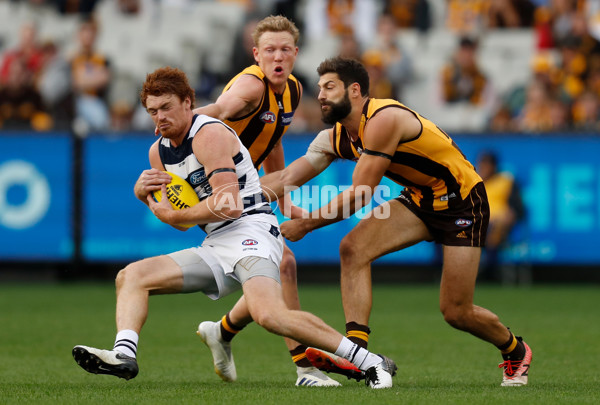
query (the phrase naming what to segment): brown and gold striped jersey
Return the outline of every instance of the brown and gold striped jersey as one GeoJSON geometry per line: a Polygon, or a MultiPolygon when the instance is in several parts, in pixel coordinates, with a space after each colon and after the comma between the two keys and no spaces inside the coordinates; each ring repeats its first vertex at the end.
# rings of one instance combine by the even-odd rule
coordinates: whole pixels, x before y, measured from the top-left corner
{"type": "Polygon", "coordinates": [[[353,142],[348,135],[347,130],[338,122],[334,127],[332,145],[337,157],[357,161],[364,149],[364,128],[369,119],[382,110],[388,108],[401,108],[411,112],[420,121],[422,129],[420,133],[415,139],[399,143],[394,154],[390,165],[385,175],[392,180],[404,186],[409,190],[414,202],[423,209],[430,209],[436,211],[447,209],[457,205],[466,198],[473,187],[482,180],[473,167],[450,137],[432,122],[397,101],[388,99],[369,99],[364,106],[357,140],[353,142]]]}
{"type": "Polygon", "coordinates": [[[243,144],[249,151],[256,168],[259,168],[262,163],[289,127],[296,109],[299,103],[301,94],[299,81],[292,75],[289,76],[285,90],[282,94],[277,94],[270,88],[267,78],[258,65],[252,65],[235,76],[225,87],[223,92],[227,91],[240,76],[246,74],[254,75],[264,82],[265,92],[259,106],[253,111],[243,117],[224,120],[224,122],[236,131],[243,144]]]}

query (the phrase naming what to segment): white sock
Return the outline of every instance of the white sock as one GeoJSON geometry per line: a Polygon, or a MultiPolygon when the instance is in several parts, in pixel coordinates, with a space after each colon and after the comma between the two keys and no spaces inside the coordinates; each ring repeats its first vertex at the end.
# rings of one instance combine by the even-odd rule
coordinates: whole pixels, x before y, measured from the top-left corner
{"type": "Polygon", "coordinates": [[[381,363],[382,359],[378,355],[374,354],[350,341],[350,340],[344,336],[335,354],[348,360],[361,370],[364,371],[377,364],[381,363]]]}
{"type": "Polygon", "coordinates": [[[137,350],[137,345],[139,340],[139,336],[135,331],[131,330],[122,330],[117,333],[113,350],[118,351],[130,357],[136,358],[137,350]]]}

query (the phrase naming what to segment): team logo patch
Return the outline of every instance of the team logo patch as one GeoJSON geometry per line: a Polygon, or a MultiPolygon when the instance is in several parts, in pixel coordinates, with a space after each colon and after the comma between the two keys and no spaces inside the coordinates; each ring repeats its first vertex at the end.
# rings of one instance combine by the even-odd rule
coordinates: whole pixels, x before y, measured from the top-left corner
{"type": "Polygon", "coordinates": [[[460,227],[467,227],[471,225],[472,225],[472,221],[467,219],[457,219],[455,222],[456,225],[460,227]]]}
{"type": "Polygon", "coordinates": [[[275,123],[276,121],[276,116],[273,112],[267,111],[266,111],[259,117],[261,121],[268,124],[275,123]]]}
{"type": "Polygon", "coordinates": [[[294,113],[293,110],[292,112],[282,113],[281,116],[281,121],[284,126],[287,126],[291,124],[294,113]]]}
{"type": "Polygon", "coordinates": [[[253,239],[247,239],[243,241],[242,240],[242,245],[247,246],[251,246],[259,244],[257,243],[259,242],[253,239]]]}
{"type": "Polygon", "coordinates": [[[195,186],[201,183],[202,183],[206,176],[205,175],[204,170],[193,173],[190,177],[190,180],[191,184],[195,186]]]}

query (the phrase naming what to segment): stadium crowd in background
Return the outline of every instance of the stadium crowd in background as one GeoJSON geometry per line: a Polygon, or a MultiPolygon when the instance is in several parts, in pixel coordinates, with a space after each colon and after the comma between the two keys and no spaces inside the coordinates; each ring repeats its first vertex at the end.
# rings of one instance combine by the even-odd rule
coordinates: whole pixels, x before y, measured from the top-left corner
{"type": "MultiPolygon", "coordinates": [[[[481,68],[473,82],[473,95],[447,99],[453,104],[470,103],[477,98],[484,77],[490,90],[488,102],[476,105],[487,115],[487,125],[480,129],[495,132],[519,131],[530,133],[561,131],[594,131],[599,127],[600,115],[600,6],[592,0],[445,0],[307,0],[301,2],[266,0],[218,1],[223,4],[237,4],[244,9],[244,23],[239,25],[230,69],[215,72],[205,65],[208,58],[199,56],[201,66],[196,87],[199,98],[207,102],[214,100],[231,75],[247,62],[248,27],[268,14],[284,13],[294,20],[304,34],[302,45],[332,37],[340,41],[339,54],[348,57],[351,53],[367,66],[372,77],[372,91],[376,97],[396,97],[411,106],[411,101],[403,90],[417,82],[413,62],[421,57],[417,49],[404,50],[400,39],[407,30],[415,30],[425,39],[431,30],[446,30],[464,45],[469,42],[475,44],[489,32],[496,30],[529,29],[535,36],[535,54],[521,57],[531,58],[529,79],[501,92],[493,92],[496,77],[481,68]],[[545,106],[535,106],[536,93],[545,93],[545,106]],[[443,18],[434,13],[443,7],[443,18]]],[[[16,31],[0,36],[0,102],[3,106],[0,121],[4,129],[31,128],[35,130],[69,129],[75,116],[81,116],[82,95],[94,95],[96,110],[91,128],[114,130],[144,130],[153,128],[148,119],[135,119],[139,107],[109,96],[116,86],[122,85],[110,77],[101,89],[81,91],[81,82],[74,76],[68,89],[53,85],[45,76],[65,78],[61,63],[78,44],[75,32],[70,40],[60,41],[45,34],[41,37],[32,22],[52,9],[58,19],[79,16],[83,25],[93,16],[99,36],[111,26],[96,16],[110,2],[115,11],[132,19],[141,18],[152,8],[154,22],[161,19],[156,7],[166,6],[190,9],[202,2],[191,0],[104,0],[88,1],[34,0],[2,1],[6,4],[28,8],[31,20],[23,20],[19,42],[16,31]],[[15,82],[8,89],[6,81],[11,66],[18,58],[26,68],[28,79],[18,86],[31,98],[36,110],[48,114],[49,119],[32,123],[32,114],[24,114],[29,118],[14,120],[14,111],[20,110],[14,100],[15,82]],[[41,105],[34,93],[40,93],[42,100],[41,105]]],[[[314,132],[323,128],[318,119],[314,119],[315,105],[312,99],[301,103],[291,132],[314,132]]],[[[444,72],[430,73],[426,80],[440,81],[440,88],[452,89],[452,79],[462,81],[456,72],[444,67],[444,72]]],[[[310,96],[316,85],[295,71],[310,96]]],[[[484,58],[478,47],[473,47],[474,59],[484,58]]],[[[197,72],[188,72],[192,78],[197,72]]]]}
{"type": "Polygon", "coordinates": [[[76,110],[76,119],[92,130],[98,131],[110,129],[110,113],[106,98],[110,83],[111,77],[110,63],[107,57],[96,49],[97,25],[93,19],[86,19],[81,24],[77,33],[78,43],[78,49],[70,58],[72,86],[74,94],[76,110]]]}

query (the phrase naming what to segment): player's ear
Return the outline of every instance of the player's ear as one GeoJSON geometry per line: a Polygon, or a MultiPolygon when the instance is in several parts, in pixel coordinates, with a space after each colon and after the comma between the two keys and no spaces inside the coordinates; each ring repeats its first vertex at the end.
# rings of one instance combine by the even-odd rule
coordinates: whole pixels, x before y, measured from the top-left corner
{"type": "Polygon", "coordinates": [[[259,59],[258,55],[259,55],[258,49],[257,47],[253,47],[253,55],[256,62],[259,63],[259,59]]]}
{"type": "Polygon", "coordinates": [[[353,97],[361,98],[362,96],[361,91],[360,84],[356,82],[353,82],[349,87],[350,91],[350,95],[353,97]]]}

